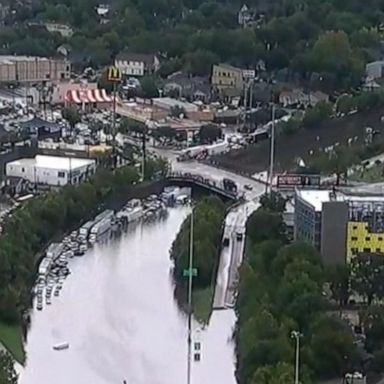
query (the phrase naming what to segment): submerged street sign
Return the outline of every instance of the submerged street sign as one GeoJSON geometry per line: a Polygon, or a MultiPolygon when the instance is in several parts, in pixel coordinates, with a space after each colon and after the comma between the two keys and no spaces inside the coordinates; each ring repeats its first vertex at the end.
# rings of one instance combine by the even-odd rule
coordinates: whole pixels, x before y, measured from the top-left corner
{"type": "Polygon", "coordinates": [[[297,187],[308,188],[318,188],[320,185],[320,175],[313,175],[293,174],[286,174],[282,175],[277,175],[277,188],[293,188],[297,187]]]}
{"type": "Polygon", "coordinates": [[[192,277],[196,277],[197,275],[197,268],[193,268],[191,269],[184,269],[183,274],[184,277],[189,277],[191,273],[192,277]]]}

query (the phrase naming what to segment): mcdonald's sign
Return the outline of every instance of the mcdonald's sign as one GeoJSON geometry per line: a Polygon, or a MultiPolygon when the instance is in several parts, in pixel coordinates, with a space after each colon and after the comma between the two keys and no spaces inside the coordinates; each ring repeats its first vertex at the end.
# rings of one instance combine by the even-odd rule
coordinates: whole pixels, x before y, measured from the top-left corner
{"type": "Polygon", "coordinates": [[[120,69],[119,69],[115,67],[109,67],[107,77],[108,81],[113,82],[120,82],[122,78],[121,72],[120,69]]]}

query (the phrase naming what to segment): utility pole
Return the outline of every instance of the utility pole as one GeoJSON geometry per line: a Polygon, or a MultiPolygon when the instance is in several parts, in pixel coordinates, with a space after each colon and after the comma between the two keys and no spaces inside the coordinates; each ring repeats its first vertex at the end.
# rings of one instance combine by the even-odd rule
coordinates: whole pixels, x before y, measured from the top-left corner
{"type": "Polygon", "coordinates": [[[272,193],[273,186],[273,182],[274,162],[275,140],[275,106],[273,102],[272,104],[272,120],[271,133],[270,154],[270,165],[269,174],[270,192],[272,193]]]}
{"type": "Polygon", "coordinates": [[[191,213],[190,234],[190,249],[189,258],[188,281],[188,336],[187,341],[188,345],[187,366],[187,384],[191,384],[191,373],[192,338],[192,315],[193,311],[192,304],[192,294],[193,270],[193,231],[194,221],[193,208],[191,213]]]}
{"type": "Polygon", "coordinates": [[[243,130],[244,130],[246,125],[247,111],[248,104],[247,102],[248,88],[248,83],[245,79],[244,84],[244,96],[243,106],[244,110],[243,125],[243,130]]]}
{"type": "Polygon", "coordinates": [[[142,176],[143,182],[145,178],[146,160],[146,131],[147,127],[145,126],[143,130],[142,139],[142,176]]]}
{"type": "Polygon", "coordinates": [[[299,355],[300,343],[300,339],[302,336],[302,334],[298,331],[292,331],[291,333],[291,337],[295,339],[296,344],[295,355],[295,384],[299,384],[299,355]]]}
{"type": "Polygon", "coordinates": [[[250,96],[249,107],[251,112],[253,107],[253,105],[252,107],[253,101],[253,93],[254,83],[254,79],[252,79],[250,83],[250,96]]]}
{"type": "Polygon", "coordinates": [[[120,83],[122,79],[122,75],[120,69],[119,69],[115,67],[110,67],[108,70],[107,77],[108,81],[112,82],[113,86],[113,90],[112,119],[112,138],[113,136],[112,145],[112,168],[116,168],[117,164],[116,145],[116,95],[117,83],[120,83]]]}
{"type": "Polygon", "coordinates": [[[113,82],[113,108],[112,127],[112,133],[113,139],[112,143],[113,159],[113,169],[115,169],[117,165],[116,150],[116,82],[113,82]]]}

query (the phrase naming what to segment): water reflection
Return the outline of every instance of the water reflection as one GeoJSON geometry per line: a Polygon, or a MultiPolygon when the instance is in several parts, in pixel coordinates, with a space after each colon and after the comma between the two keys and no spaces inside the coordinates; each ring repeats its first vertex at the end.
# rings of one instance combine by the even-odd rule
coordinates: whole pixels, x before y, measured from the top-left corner
{"type": "MultiPolygon", "coordinates": [[[[81,258],[73,259],[71,266],[72,273],[65,283],[61,296],[41,312],[34,312],[27,345],[27,364],[20,378],[20,384],[113,384],[122,384],[124,379],[130,384],[179,384],[185,381],[186,353],[186,318],[179,311],[174,300],[170,271],[169,249],[183,220],[189,212],[188,208],[172,209],[167,219],[157,223],[136,227],[116,242],[94,249],[81,258]],[[68,350],[57,352],[52,349],[53,344],[65,341],[71,345],[68,350]]],[[[229,340],[235,319],[232,311],[214,313],[209,327],[202,335],[202,362],[194,364],[193,372],[197,384],[210,383],[233,384],[233,349],[229,340]]]]}

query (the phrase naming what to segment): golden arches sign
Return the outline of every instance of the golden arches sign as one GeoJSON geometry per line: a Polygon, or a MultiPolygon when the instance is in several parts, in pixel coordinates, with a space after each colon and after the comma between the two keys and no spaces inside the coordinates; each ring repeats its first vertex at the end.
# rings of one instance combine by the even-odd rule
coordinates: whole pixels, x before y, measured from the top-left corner
{"type": "Polygon", "coordinates": [[[108,81],[113,82],[120,82],[122,78],[121,72],[120,69],[119,69],[115,67],[109,67],[108,70],[107,77],[108,81]]]}

